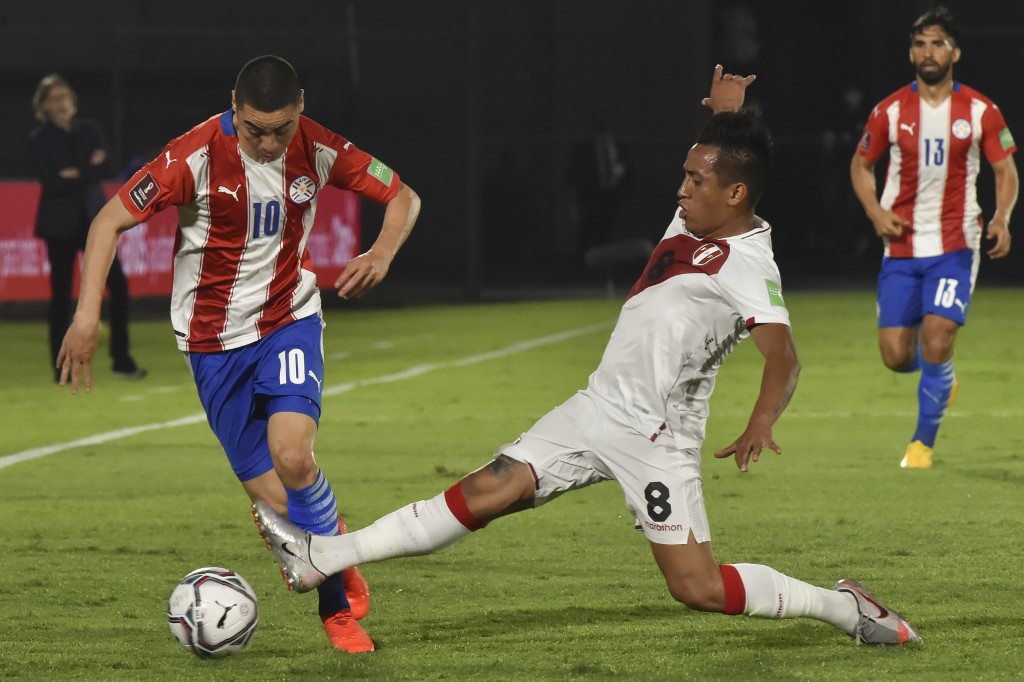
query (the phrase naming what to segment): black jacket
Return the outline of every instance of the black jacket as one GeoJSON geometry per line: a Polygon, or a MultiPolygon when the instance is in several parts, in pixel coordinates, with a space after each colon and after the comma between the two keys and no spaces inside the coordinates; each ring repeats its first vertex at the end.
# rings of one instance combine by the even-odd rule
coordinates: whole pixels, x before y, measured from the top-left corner
{"type": "Polygon", "coordinates": [[[111,176],[109,159],[100,165],[90,165],[89,160],[96,149],[108,149],[102,132],[96,122],[75,118],[72,123],[71,131],[67,132],[49,122],[39,125],[29,136],[30,153],[36,177],[40,180],[42,187],[36,224],[36,235],[42,238],[73,237],[83,240],[92,220],[107,200],[98,181],[111,176]],[[77,167],[81,177],[74,179],[60,178],[58,171],[68,167],[77,167]]]}

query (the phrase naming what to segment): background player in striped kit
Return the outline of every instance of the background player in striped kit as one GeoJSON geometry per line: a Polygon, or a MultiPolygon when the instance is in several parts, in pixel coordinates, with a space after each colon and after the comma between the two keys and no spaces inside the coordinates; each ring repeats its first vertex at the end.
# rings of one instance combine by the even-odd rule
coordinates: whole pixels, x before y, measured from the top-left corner
{"type": "Polygon", "coordinates": [[[1004,258],[1012,246],[1008,222],[1018,194],[1018,176],[1012,153],[1017,149],[999,109],[985,96],[953,79],[953,66],[961,57],[956,26],[948,10],[940,6],[921,15],[910,28],[910,60],[916,71],[916,80],[887,97],[873,109],[850,167],[854,191],[886,246],[878,284],[879,344],[884,365],[896,372],[921,371],[918,392],[918,424],[901,462],[902,467],[927,468],[932,464],[934,443],[944,412],[955,396],[956,384],[952,361],[956,332],[965,322],[978,268],[983,221],[975,186],[982,152],[995,172],[996,210],[988,224],[989,258],[1004,258]],[[874,165],[887,150],[891,159],[881,200],[876,198],[874,165]]]}
{"type": "Polygon", "coordinates": [[[766,448],[781,454],[771,432],[795,390],[799,367],[771,244],[771,227],[753,213],[768,180],[772,145],[767,128],[753,112],[737,111],[751,77],[723,76],[718,66],[707,103],[716,113],[687,155],[674,218],[624,304],[601,361],[585,388],[551,411],[513,443],[500,447],[493,460],[432,499],[417,501],[387,515],[366,528],[335,538],[315,537],[295,527],[260,500],[253,505],[257,521],[296,590],[309,590],[330,574],[356,564],[436,552],[501,517],[548,503],[566,492],[614,479],[624,491],[628,511],[637,519],[672,597],[693,609],[764,618],[814,618],[833,625],[862,643],[897,645],[920,639],[908,622],[879,603],[856,582],[842,579],[832,590],[810,585],[762,564],[718,564],[712,549],[700,473],[708,403],[719,367],[735,346],[750,335],[765,359],[761,385],[746,428],[735,441],[714,453],[717,458],[733,457],[743,472],[766,448]]]}
{"type": "MultiPolygon", "coordinates": [[[[250,60],[239,72],[229,111],[215,115],[175,140],[130,179],[93,221],[86,249],[79,305],[58,357],[63,385],[70,375],[72,392],[91,386],[90,360],[95,348],[102,286],[115,252],[118,235],[165,207],[178,206],[179,222],[174,258],[171,319],[179,348],[185,353],[209,422],[250,499],[264,499],[310,532],[329,535],[343,531],[334,493],[312,454],[320,415],[324,365],[320,295],[306,244],[313,222],[318,192],[328,185],[348,189],[386,206],[381,232],[371,249],[350,261],[335,285],[342,297],[359,297],[384,279],[393,258],[415,224],[420,204],[417,195],[387,166],[338,135],[302,116],[305,96],[293,67],[280,57],[269,55],[250,60]]],[[[348,572],[320,586],[319,614],[333,646],[352,653],[374,650],[373,642],[357,622],[369,609],[369,593],[359,572],[348,572]]]]}

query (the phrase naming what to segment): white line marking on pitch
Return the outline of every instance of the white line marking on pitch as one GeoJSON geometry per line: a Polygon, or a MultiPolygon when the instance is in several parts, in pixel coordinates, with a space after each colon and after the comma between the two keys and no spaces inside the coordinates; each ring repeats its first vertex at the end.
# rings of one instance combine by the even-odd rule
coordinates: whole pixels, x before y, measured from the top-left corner
{"type": "MultiPolygon", "coordinates": [[[[527,351],[605,329],[612,325],[611,320],[572,330],[521,342],[493,351],[448,361],[418,365],[396,373],[327,387],[323,392],[324,397],[342,394],[360,387],[390,383],[418,377],[437,370],[453,367],[462,367],[527,351]]],[[[101,444],[151,431],[196,424],[206,421],[206,414],[198,413],[170,421],[141,425],[98,434],[73,441],[35,448],[0,457],[0,469],[22,462],[40,458],[79,447],[101,444]]]]}

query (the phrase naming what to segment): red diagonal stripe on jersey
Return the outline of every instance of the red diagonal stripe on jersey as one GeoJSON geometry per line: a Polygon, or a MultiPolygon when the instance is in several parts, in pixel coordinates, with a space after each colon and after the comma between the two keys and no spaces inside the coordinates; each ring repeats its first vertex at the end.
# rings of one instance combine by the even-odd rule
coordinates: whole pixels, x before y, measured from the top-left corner
{"type": "Polygon", "coordinates": [[[631,289],[629,297],[633,297],[646,289],[677,275],[690,274],[698,274],[713,275],[718,273],[729,256],[730,248],[727,242],[723,240],[703,241],[688,235],[681,234],[662,240],[654,250],[643,273],[631,289]]]}

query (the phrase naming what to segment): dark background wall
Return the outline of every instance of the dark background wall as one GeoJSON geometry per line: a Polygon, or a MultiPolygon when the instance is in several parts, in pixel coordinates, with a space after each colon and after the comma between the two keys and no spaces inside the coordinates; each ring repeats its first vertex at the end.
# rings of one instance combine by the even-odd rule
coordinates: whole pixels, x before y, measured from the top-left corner
{"type": "MultiPolygon", "coordinates": [[[[906,29],[929,2],[896,0],[759,2],[735,0],[580,0],[331,2],[135,3],[95,0],[90,2],[4,3],[0,11],[0,126],[10,135],[0,160],[0,177],[28,176],[25,137],[33,125],[30,98],[39,77],[57,70],[78,90],[81,115],[97,119],[109,134],[114,158],[121,165],[152,157],[166,141],[229,105],[230,90],[240,65],[257,54],[278,53],[294,63],[306,87],[306,114],[345,135],[395,168],[424,200],[424,214],[390,276],[397,283],[425,283],[474,298],[493,288],[599,284],[603,277],[583,266],[584,225],[578,223],[570,172],[574,149],[589,143],[597,119],[604,119],[629,155],[629,178],[614,236],[658,238],[670,218],[684,155],[708,114],[699,105],[716,61],[736,72],[758,74],[747,101],[762,110],[776,137],[777,162],[772,185],[758,212],[775,224],[776,255],[790,284],[870,283],[880,251],[869,225],[848,190],[847,167],[861,116],[879,99],[912,79],[906,29]],[[847,90],[860,91],[864,102],[852,111],[843,104],[847,90]]],[[[1024,142],[1024,98],[1019,85],[1019,41],[1024,35],[1024,2],[948,2],[960,21],[963,53],[955,76],[997,101],[1018,138],[1024,142]]],[[[1024,240],[1007,261],[983,264],[981,281],[1023,284],[1024,240]]],[[[994,207],[991,172],[985,167],[978,194],[987,213],[994,207]]],[[[372,240],[381,212],[367,205],[364,232],[372,240]]],[[[1019,211],[1011,228],[1019,234],[1019,211]]]]}

